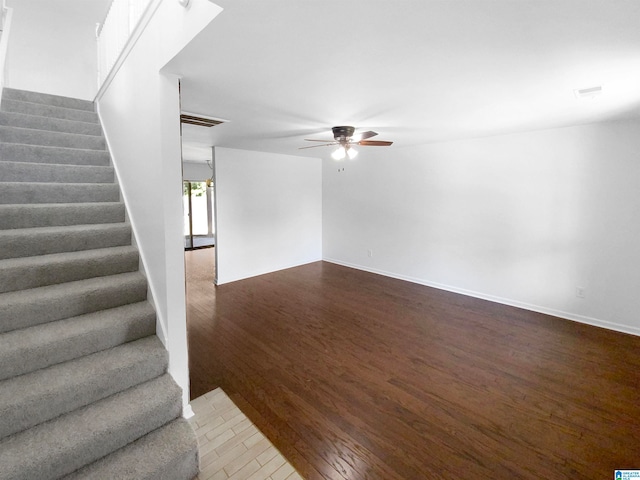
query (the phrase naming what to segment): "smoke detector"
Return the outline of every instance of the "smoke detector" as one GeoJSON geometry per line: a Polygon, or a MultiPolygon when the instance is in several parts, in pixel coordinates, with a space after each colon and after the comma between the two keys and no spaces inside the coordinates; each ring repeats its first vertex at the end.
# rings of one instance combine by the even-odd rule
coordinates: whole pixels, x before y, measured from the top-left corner
{"type": "Polygon", "coordinates": [[[592,99],[601,94],[603,90],[602,86],[588,87],[590,88],[578,89],[574,90],[574,95],[579,99],[592,99]]]}

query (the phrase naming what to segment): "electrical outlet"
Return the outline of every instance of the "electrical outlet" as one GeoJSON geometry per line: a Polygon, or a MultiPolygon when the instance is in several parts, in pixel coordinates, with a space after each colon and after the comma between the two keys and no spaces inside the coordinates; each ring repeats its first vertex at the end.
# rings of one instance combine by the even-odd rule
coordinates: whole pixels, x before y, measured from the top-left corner
{"type": "Polygon", "coordinates": [[[368,257],[372,257],[373,255],[373,251],[372,249],[368,249],[367,252],[368,257]]]}
{"type": "Polygon", "coordinates": [[[576,287],[576,297],[581,298],[585,298],[585,288],[583,287],[576,287]]]}

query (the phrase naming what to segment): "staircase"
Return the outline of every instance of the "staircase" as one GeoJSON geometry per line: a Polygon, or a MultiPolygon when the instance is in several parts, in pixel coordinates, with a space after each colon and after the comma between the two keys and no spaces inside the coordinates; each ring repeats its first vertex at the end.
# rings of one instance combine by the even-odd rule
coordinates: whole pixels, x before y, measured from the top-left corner
{"type": "Polygon", "coordinates": [[[147,300],[147,283],[139,268],[139,255],[131,240],[131,232],[93,102],[4,88],[0,111],[0,480],[91,479],[191,479],[198,474],[198,454],[195,434],[182,415],[181,391],[167,372],[168,354],[155,334],[156,312],[147,300]]]}

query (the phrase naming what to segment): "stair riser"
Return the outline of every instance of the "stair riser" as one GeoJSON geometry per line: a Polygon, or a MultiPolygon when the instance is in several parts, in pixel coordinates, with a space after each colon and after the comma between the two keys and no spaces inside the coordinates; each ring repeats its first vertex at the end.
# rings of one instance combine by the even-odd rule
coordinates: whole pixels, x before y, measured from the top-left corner
{"type": "Polygon", "coordinates": [[[58,285],[30,291],[1,294],[0,299],[0,333],[6,332],[73,317],[146,300],[147,296],[147,283],[143,276],[139,274],[116,276],[117,281],[108,281],[111,279],[98,279],[98,281],[79,281],[70,288],[58,285]]]}
{"type": "Polygon", "coordinates": [[[45,164],[83,165],[110,166],[110,156],[107,150],[87,150],[45,146],[7,143],[0,143],[0,161],[19,162],[45,164]]]}
{"type": "Polygon", "coordinates": [[[4,390],[0,395],[0,410],[3,420],[0,424],[0,439],[19,432],[107,397],[164,374],[168,365],[167,352],[152,332],[153,337],[146,338],[126,345],[122,345],[62,364],[39,371],[22,378],[9,381],[4,384],[4,390]],[[22,403],[8,396],[23,397],[22,403]]]}
{"type": "Polygon", "coordinates": [[[71,203],[117,202],[121,199],[118,186],[114,184],[63,184],[47,183],[39,184],[15,182],[0,184],[0,204],[38,204],[71,203]]]}
{"type": "Polygon", "coordinates": [[[92,123],[99,123],[98,115],[94,112],[59,107],[35,103],[32,103],[7,99],[3,99],[1,106],[2,110],[7,112],[46,117],[92,123]]]}
{"type": "Polygon", "coordinates": [[[131,229],[129,224],[114,224],[105,226],[101,225],[92,230],[43,232],[38,231],[34,232],[30,229],[0,231],[0,260],[11,258],[18,258],[67,252],[71,252],[113,247],[131,245],[131,229]]]}
{"type": "Polygon", "coordinates": [[[96,203],[94,204],[65,204],[53,205],[41,204],[19,205],[0,205],[0,223],[6,229],[16,229],[38,227],[116,223],[125,222],[125,209],[123,203],[96,203]]]}
{"type": "Polygon", "coordinates": [[[64,480],[96,480],[133,478],[143,480],[193,480],[199,472],[199,455],[197,442],[193,429],[184,418],[178,418],[165,426],[145,436],[128,446],[64,478],[64,480]]]}
{"type": "Polygon", "coordinates": [[[154,431],[122,449],[64,478],[64,480],[103,480],[107,478],[134,478],[140,480],[191,480],[195,478],[199,471],[198,443],[191,425],[183,418],[179,418],[159,429],[154,431]]]}
{"type": "Polygon", "coordinates": [[[106,145],[103,137],[54,132],[50,132],[39,130],[0,126],[0,142],[22,144],[81,149],[94,150],[106,150],[106,145]]]}
{"type": "Polygon", "coordinates": [[[92,101],[42,93],[6,88],[3,91],[3,100],[14,100],[33,103],[55,106],[73,109],[89,111],[93,112],[95,109],[94,103],[92,101]]]}
{"type": "Polygon", "coordinates": [[[15,480],[27,480],[62,477],[121,448],[177,418],[181,413],[181,392],[168,375],[164,376],[110,397],[31,429],[7,438],[0,445],[0,463],[3,467],[4,478],[15,480]],[[32,445],[37,440],[43,447],[35,450],[32,445]]]}
{"type": "Polygon", "coordinates": [[[49,323],[31,328],[18,330],[2,334],[7,344],[0,347],[0,377],[4,379],[24,374],[89,355],[155,334],[156,313],[147,301],[137,303],[49,323]]]}
{"type": "Polygon", "coordinates": [[[63,165],[42,164],[19,162],[0,162],[0,182],[22,182],[69,183],[113,183],[115,178],[113,167],[89,166],[63,165]]]}
{"type": "Polygon", "coordinates": [[[0,112],[0,125],[55,132],[100,136],[103,134],[100,124],[67,120],[48,117],[7,112],[0,112]]]}
{"type": "Polygon", "coordinates": [[[139,258],[137,250],[124,253],[105,253],[101,255],[83,256],[61,260],[49,261],[49,258],[41,257],[34,257],[37,261],[24,264],[15,259],[0,261],[0,293],[11,292],[92,278],[137,271],[139,266],[139,258]]]}

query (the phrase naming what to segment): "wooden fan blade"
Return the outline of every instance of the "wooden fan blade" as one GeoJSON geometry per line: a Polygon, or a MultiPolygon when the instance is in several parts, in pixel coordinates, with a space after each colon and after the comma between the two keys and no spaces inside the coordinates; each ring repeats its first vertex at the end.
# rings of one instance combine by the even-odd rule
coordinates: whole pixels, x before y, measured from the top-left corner
{"type": "Polygon", "coordinates": [[[359,133],[360,139],[359,141],[365,140],[374,136],[379,135],[375,132],[371,131],[365,131],[367,132],[362,132],[360,135],[359,133]]]}
{"type": "Polygon", "coordinates": [[[389,146],[393,144],[393,142],[389,141],[378,141],[368,140],[365,140],[357,142],[358,145],[365,146],[389,146]]]}
{"type": "Polygon", "coordinates": [[[339,144],[336,142],[332,142],[334,143],[328,143],[320,145],[315,145],[304,147],[299,147],[299,149],[318,148],[316,147],[330,146],[339,144]]]}

